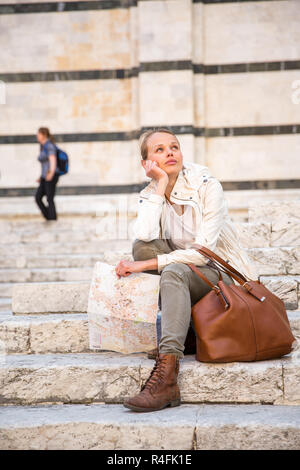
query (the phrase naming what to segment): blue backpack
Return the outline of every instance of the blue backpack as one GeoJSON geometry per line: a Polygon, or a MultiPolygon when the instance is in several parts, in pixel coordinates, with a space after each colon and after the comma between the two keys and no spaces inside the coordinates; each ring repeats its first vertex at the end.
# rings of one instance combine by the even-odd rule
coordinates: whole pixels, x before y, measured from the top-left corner
{"type": "Polygon", "coordinates": [[[59,170],[59,175],[64,175],[68,173],[69,169],[69,159],[67,153],[65,152],[61,149],[56,146],[57,154],[57,166],[59,170]]]}

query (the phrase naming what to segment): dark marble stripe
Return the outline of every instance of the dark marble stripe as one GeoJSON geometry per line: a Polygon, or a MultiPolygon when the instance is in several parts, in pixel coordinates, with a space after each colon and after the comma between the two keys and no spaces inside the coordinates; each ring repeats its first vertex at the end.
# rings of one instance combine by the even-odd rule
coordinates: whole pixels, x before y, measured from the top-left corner
{"type": "Polygon", "coordinates": [[[266,72],[273,71],[279,71],[300,70],[300,60],[268,62],[243,63],[237,64],[214,64],[210,65],[198,64],[194,64],[188,60],[170,61],[142,63],[137,67],[126,69],[93,70],[73,71],[60,71],[38,72],[10,73],[0,73],[0,80],[7,83],[30,82],[59,81],[113,79],[126,79],[136,77],[142,72],[180,71],[181,70],[192,70],[196,74],[205,74],[209,75],[213,74],[236,73],[266,72]]]}
{"type": "MultiPolygon", "coordinates": [[[[129,141],[138,138],[139,131],[132,131],[130,132],[109,132],[87,133],[58,134],[55,134],[55,139],[57,143],[65,142],[86,142],[109,141],[129,141]]],[[[7,136],[0,136],[0,144],[29,144],[36,143],[36,135],[9,135],[7,136]]]]}
{"type": "Polygon", "coordinates": [[[264,72],[274,71],[295,70],[300,70],[300,60],[288,60],[286,61],[281,61],[259,62],[242,63],[222,64],[212,64],[210,65],[194,64],[193,69],[195,73],[213,74],[236,73],[264,72]]]}
{"type": "MultiPolygon", "coordinates": [[[[85,1],[63,2],[50,2],[28,3],[4,4],[0,5],[0,14],[22,14],[45,13],[59,12],[76,11],[101,10],[108,9],[130,8],[131,7],[137,6],[138,2],[147,1],[149,0],[102,0],[98,1],[85,1]]],[[[255,2],[257,3],[261,1],[280,1],[278,0],[193,0],[193,3],[212,4],[232,3],[255,2]]]]}
{"type": "Polygon", "coordinates": [[[235,3],[239,3],[252,2],[258,3],[264,1],[270,1],[268,2],[275,1],[289,1],[287,0],[192,0],[194,4],[195,3],[212,4],[235,3]]]}
{"type": "Polygon", "coordinates": [[[29,82],[62,81],[84,80],[115,79],[125,79],[138,76],[139,70],[138,68],[131,68],[129,69],[96,70],[78,71],[33,72],[17,73],[0,73],[0,80],[1,80],[7,83],[29,82]]]}
{"type": "MultiPolygon", "coordinates": [[[[137,193],[143,189],[149,182],[141,182],[143,183],[138,183],[123,185],[83,186],[57,186],[56,193],[58,195],[68,195],[119,194],[128,194],[137,193]]],[[[254,190],[277,189],[300,189],[300,179],[295,179],[293,180],[284,180],[236,181],[220,181],[224,190],[224,191],[241,190],[254,190]]],[[[33,197],[37,187],[24,188],[18,187],[20,188],[0,188],[0,197],[33,197]]]]}
{"type": "Polygon", "coordinates": [[[176,61],[167,61],[153,62],[149,62],[141,63],[139,68],[139,72],[155,72],[166,71],[189,70],[193,70],[193,64],[191,60],[178,60],[176,61]]]}
{"type": "Polygon", "coordinates": [[[137,6],[137,0],[99,0],[101,1],[56,2],[25,3],[5,4],[0,5],[0,14],[23,14],[63,12],[96,10],[119,9],[129,8],[133,6],[137,6]]]}
{"type": "MultiPolygon", "coordinates": [[[[143,183],[137,183],[131,184],[121,185],[81,186],[62,186],[58,185],[56,189],[56,195],[82,195],[105,194],[124,194],[137,193],[143,189],[147,185],[147,181],[143,183]]],[[[29,187],[31,188],[0,188],[0,197],[12,197],[33,196],[37,188],[29,187]]]]}
{"type": "Polygon", "coordinates": [[[296,124],[292,125],[286,125],[254,126],[228,127],[214,128],[205,128],[205,137],[216,137],[239,136],[250,136],[269,135],[292,134],[296,134],[300,133],[300,124],[296,124]]]}
{"type": "Polygon", "coordinates": [[[287,189],[300,189],[300,179],[284,179],[280,180],[261,180],[255,181],[257,180],[249,181],[221,181],[222,186],[224,190],[254,190],[287,189]]]}
{"type": "MultiPolygon", "coordinates": [[[[176,134],[181,135],[193,135],[196,137],[219,137],[242,136],[276,135],[287,134],[300,134],[300,124],[289,125],[254,126],[229,127],[211,128],[201,128],[190,125],[174,126],[159,126],[166,127],[176,134]]],[[[154,127],[144,127],[140,129],[126,132],[109,132],[87,133],[57,134],[54,136],[57,143],[78,142],[89,142],[128,141],[138,139],[141,133],[154,127]]],[[[0,144],[29,144],[36,143],[36,135],[0,135],[0,144]]]]}
{"type": "Polygon", "coordinates": [[[193,3],[202,3],[205,5],[215,4],[222,3],[243,3],[248,2],[246,3],[253,2],[257,3],[267,1],[265,2],[288,1],[290,0],[193,0],[193,3]]]}

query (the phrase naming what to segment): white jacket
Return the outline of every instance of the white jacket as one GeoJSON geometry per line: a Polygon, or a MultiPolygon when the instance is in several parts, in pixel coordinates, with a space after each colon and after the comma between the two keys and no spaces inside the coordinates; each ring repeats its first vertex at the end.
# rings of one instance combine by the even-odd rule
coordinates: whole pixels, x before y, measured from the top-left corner
{"type": "MultiPolygon", "coordinates": [[[[209,248],[228,262],[242,274],[249,279],[257,279],[257,273],[255,268],[251,263],[246,250],[240,245],[238,230],[228,213],[228,205],[224,195],[222,186],[218,179],[210,174],[208,167],[193,162],[185,162],[180,172],[170,195],[170,200],[175,203],[192,205],[195,211],[197,232],[194,243],[188,249],[177,249],[169,253],[157,255],[159,274],[165,266],[173,262],[178,263],[193,263],[198,266],[205,265],[209,259],[199,253],[195,248],[202,246],[209,248]]],[[[132,228],[134,238],[146,241],[162,238],[162,233],[165,233],[164,226],[166,198],[155,193],[157,185],[156,179],[151,179],[148,185],[139,193],[138,214],[132,228]]]]}

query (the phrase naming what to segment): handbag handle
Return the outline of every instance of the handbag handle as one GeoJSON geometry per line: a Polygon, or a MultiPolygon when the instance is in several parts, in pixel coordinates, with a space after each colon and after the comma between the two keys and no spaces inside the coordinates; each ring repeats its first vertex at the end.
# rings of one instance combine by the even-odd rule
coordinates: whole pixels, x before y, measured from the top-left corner
{"type": "MultiPolygon", "coordinates": [[[[220,298],[226,310],[229,306],[229,304],[224,294],[220,288],[220,287],[213,284],[194,264],[187,264],[190,268],[204,280],[215,292],[220,298]]],[[[222,279],[220,271],[218,269],[219,279],[220,280],[222,279]]]]}
{"type": "Polygon", "coordinates": [[[247,282],[247,280],[244,275],[243,275],[229,264],[216,254],[206,247],[202,246],[201,247],[200,249],[195,249],[198,251],[203,255],[209,258],[210,259],[212,258],[224,267],[228,271],[229,271],[232,276],[241,284],[240,280],[247,282]],[[237,280],[235,276],[234,277],[233,273],[241,279],[237,280]]]}
{"type": "MultiPolygon", "coordinates": [[[[243,287],[247,289],[248,293],[255,297],[258,300],[262,302],[266,299],[265,295],[261,295],[261,292],[257,289],[257,285],[256,283],[260,284],[260,281],[254,281],[250,279],[249,281],[240,273],[234,268],[224,261],[224,260],[207,248],[202,246],[197,251],[211,259],[211,257],[222,265],[227,270],[229,275],[233,278],[243,287]]],[[[214,285],[197,269],[195,265],[188,263],[188,266],[195,272],[208,284],[209,284],[220,297],[224,304],[226,309],[229,305],[225,296],[220,287],[214,285]]],[[[219,278],[221,276],[219,271],[219,278]]],[[[213,264],[215,262],[211,260],[213,264]]]]}

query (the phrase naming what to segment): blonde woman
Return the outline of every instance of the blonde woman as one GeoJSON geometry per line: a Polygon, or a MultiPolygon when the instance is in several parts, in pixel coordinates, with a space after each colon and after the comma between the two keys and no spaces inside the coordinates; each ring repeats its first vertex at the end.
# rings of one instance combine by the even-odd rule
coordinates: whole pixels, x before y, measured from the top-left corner
{"type": "MultiPolygon", "coordinates": [[[[184,162],[179,142],[176,136],[167,129],[148,130],[140,138],[141,163],[151,181],[140,193],[137,218],[134,227],[134,239],[132,251],[134,261],[121,260],[115,268],[118,277],[127,276],[134,272],[146,272],[160,275],[159,301],[161,312],[161,335],[154,366],[150,375],[138,394],[124,400],[124,406],[135,411],[155,411],[170,406],[178,406],[180,402],[180,392],[177,382],[180,361],[184,356],[184,345],[191,320],[191,307],[202,297],[209,292],[210,288],[186,263],[194,263],[210,281],[216,284],[219,278],[217,271],[206,258],[194,248],[205,246],[218,254],[249,278],[253,278],[247,254],[239,244],[238,233],[228,213],[227,201],[224,197],[222,185],[209,171],[207,167],[196,163],[184,162]]],[[[235,282],[228,274],[222,272],[223,281],[227,284],[235,282]]]]}

